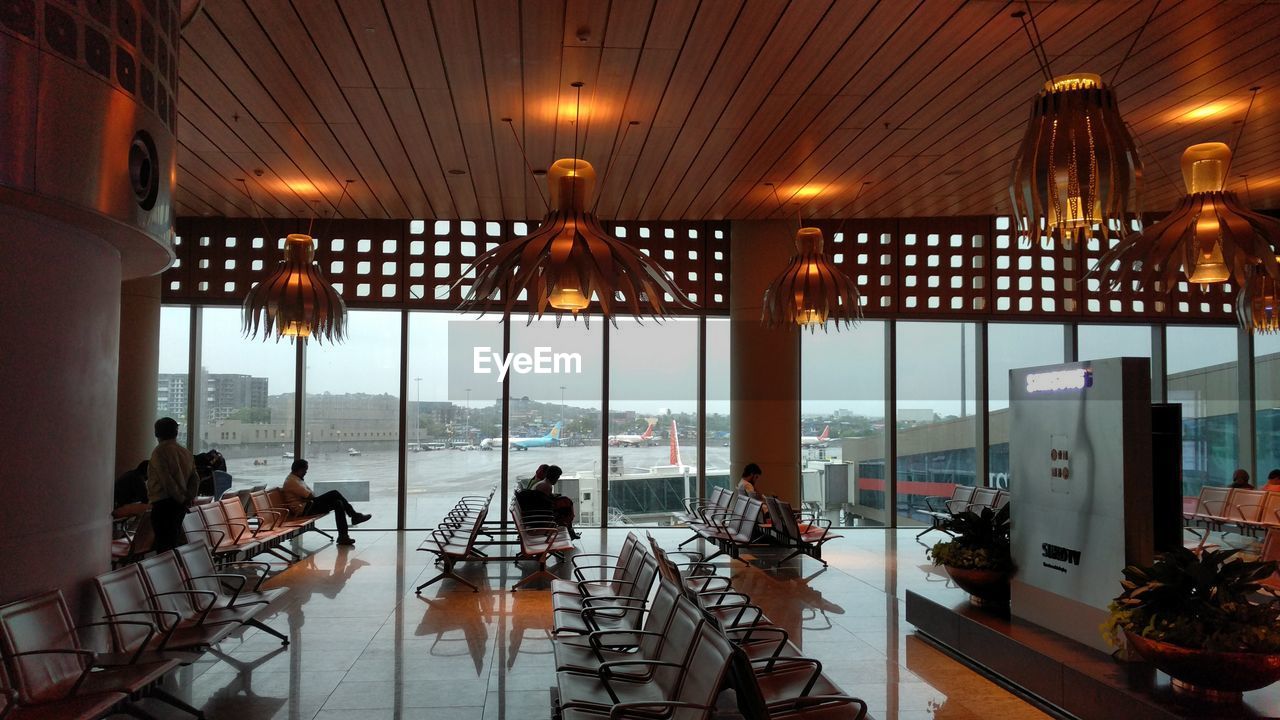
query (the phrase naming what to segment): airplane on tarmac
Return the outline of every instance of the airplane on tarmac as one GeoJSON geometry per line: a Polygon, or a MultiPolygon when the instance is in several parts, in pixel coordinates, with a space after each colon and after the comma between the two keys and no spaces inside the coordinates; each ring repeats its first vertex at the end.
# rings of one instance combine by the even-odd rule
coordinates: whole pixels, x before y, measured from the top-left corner
{"type": "Polygon", "coordinates": [[[822,433],[818,436],[801,436],[801,447],[826,447],[829,437],[829,426],[824,426],[822,433]]]}
{"type": "MultiPolygon", "coordinates": [[[[511,449],[518,451],[536,447],[551,447],[558,446],[563,425],[558,421],[546,436],[531,438],[509,438],[507,442],[511,449]]],[[[486,438],[480,442],[480,448],[495,449],[502,446],[502,438],[486,438]]]]}
{"type": "Polygon", "coordinates": [[[623,434],[611,436],[608,441],[610,446],[625,446],[638,447],[653,438],[653,431],[656,420],[655,418],[647,418],[648,426],[642,435],[628,434],[623,434]]]}

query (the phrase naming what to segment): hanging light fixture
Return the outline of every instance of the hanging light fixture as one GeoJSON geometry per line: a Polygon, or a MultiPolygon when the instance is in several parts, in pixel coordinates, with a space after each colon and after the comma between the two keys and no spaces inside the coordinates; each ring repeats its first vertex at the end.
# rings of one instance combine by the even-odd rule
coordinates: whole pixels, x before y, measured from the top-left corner
{"type": "Polygon", "coordinates": [[[1024,242],[1043,233],[1066,248],[1095,234],[1105,238],[1139,217],[1137,197],[1141,186],[1142,166],[1133,141],[1119,113],[1114,94],[1096,74],[1083,73],[1052,78],[1033,103],[1031,120],[1014,162],[1011,194],[1024,242]]]}
{"type": "Polygon", "coordinates": [[[1280,284],[1263,270],[1261,266],[1257,266],[1253,273],[1243,285],[1237,299],[1237,316],[1241,326],[1256,333],[1265,334],[1280,333],[1280,309],[1277,305],[1280,284]]]}
{"type": "MultiPolygon", "coordinates": [[[[529,321],[553,310],[558,318],[566,311],[576,316],[589,308],[592,301],[598,302],[600,314],[609,320],[624,312],[638,319],[646,315],[658,319],[668,317],[670,305],[689,307],[690,301],[658,263],[629,244],[614,237],[601,226],[591,204],[597,178],[592,164],[577,157],[577,139],[575,130],[575,157],[555,161],[546,174],[550,198],[549,209],[537,229],[525,236],[507,241],[479,256],[457,283],[475,277],[459,309],[483,312],[499,304],[504,315],[509,317],[524,292],[529,306],[529,321]]],[[[572,84],[580,92],[583,83],[572,84]]]]}
{"type": "Polygon", "coordinates": [[[1131,222],[1140,220],[1139,203],[1142,185],[1142,164],[1133,141],[1118,108],[1116,96],[1098,74],[1086,73],[1053,76],[1028,2],[1028,12],[1013,13],[1022,22],[1045,80],[1044,88],[1033,101],[1030,121],[1013,164],[1010,194],[1024,245],[1036,239],[1045,236],[1068,248],[1095,235],[1104,238],[1121,235],[1131,222]]]}
{"type": "Polygon", "coordinates": [[[841,326],[852,327],[861,319],[861,303],[856,285],[823,251],[823,234],[817,227],[800,227],[795,236],[796,253],[783,271],[766,289],[763,300],[762,321],[766,327],[775,328],[797,325],[812,331],[834,319],[837,332],[841,326]]]}
{"type": "Polygon", "coordinates": [[[314,258],[315,248],[312,236],[304,234],[289,234],[285,241],[284,258],[272,274],[251,288],[243,303],[243,330],[247,337],[254,338],[261,326],[263,339],[287,337],[293,339],[341,342],[345,336],[346,308],[341,296],[324,278],[314,258]]]}
{"type": "MultiPolygon", "coordinates": [[[[1235,192],[1223,189],[1232,163],[1232,151],[1225,143],[1211,142],[1190,146],[1181,157],[1181,170],[1187,193],[1169,215],[1149,228],[1129,235],[1104,255],[1098,263],[1103,283],[1113,288],[1130,286],[1166,291],[1172,287],[1181,272],[1187,281],[1204,286],[1231,281],[1242,287],[1251,282],[1257,287],[1260,274],[1272,283],[1280,281],[1280,267],[1275,258],[1276,246],[1280,241],[1280,221],[1254,212],[1241,203],[1235,192]]],[[[1247,109],[1237,140],[1237,147],[1249,114],[1247,109]]]]}

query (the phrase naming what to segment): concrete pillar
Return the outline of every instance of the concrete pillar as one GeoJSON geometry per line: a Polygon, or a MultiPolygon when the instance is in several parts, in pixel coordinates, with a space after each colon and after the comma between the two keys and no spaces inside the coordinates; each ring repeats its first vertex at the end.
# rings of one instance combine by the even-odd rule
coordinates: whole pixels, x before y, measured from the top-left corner
{"type": "Polygon", "coordinates": [[[159,346],[161,281],[159,275],[124,282],[121,287],[120,302],[119,371],[116,419],[115,474],[119,474],[148,458],[155,444],[153,432],[155,419],[159,346]]]}
{"type": "Polygon", "coordinates": [[[103,239],[39,215],[0,204],[0,267],[9,269],[0,285],[0,326],[5,330],[5,349],[0,356],[0,469],[0,506],[6,510],[0,537],[0,604],[52,588],[62,588],[74,606],[83,606],[91,587],[85,580],[110,568],[112,462],[115,452],[116,406],[121,260],[119,251],[103,239]]]}
{"type": "Polygon", "coordinates": [[[770,282],[779,274],[794,253],[795,222],[783,221],[733,221],[730,232],[731,400],[731,426],[730,445],[731,483],[735,483],[744,465],[753,461],[762,467],[763,477],[758,489],[798,505],[800,498],[800,337],[798,327],[767,330],[761,323],[763,293],[770,282]]]}

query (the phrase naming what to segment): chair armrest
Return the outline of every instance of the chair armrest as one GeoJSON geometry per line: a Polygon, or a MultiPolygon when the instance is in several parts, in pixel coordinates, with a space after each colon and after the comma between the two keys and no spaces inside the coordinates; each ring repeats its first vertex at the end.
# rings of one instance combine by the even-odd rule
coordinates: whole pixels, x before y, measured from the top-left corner
{"type": "Polygon", "coordinates": [[[90,650],[80,649],[62,648],[60,649],[48,649],[25,651],[8,654],[6,659],[39,655],[79,655],[85,660],[78,678],[63,698],[75,696],[93,668],[93,654],[90,650]]]}
{"type": "MultiPolygon", "coordinates": [[[[147,628],[148,632],[146,637],[130,660],[130,664],[135,663],[149,645],[155,634],[156,630],[155,626],[148,622],[134,621],[108,620],[81,624],[76,629],[78,630],[89,627],[112,627],[122,625],[129,625],[142,626],[147,628]]],[[[116,652],[124,652],[123,648],[118,648],[113,637],[111,643],[116,652]]]]}
{"type": "Polygon", "coordinates": [[[819,695],[817,696],[809,696],[795,699],[794,704],[797,709],[810,708],[828,704],[852,704],[856,703],[859,707],[858,713],[847,720],[863,720],[866,716],[868,708],[865,702],[858,698],[841,695],[819,695]]]}
{"type": "Polygon", "coordinates": [[[225,607],[233,607],[248,580],[245,576],[236,574],[226,573],[228,574],[216,574],[200,576],[194,576],[188,579],[189,585],[193,580],[209,579],[216,580],[220,583],[234,581],[240,581],[235,586],[231,588],[231,596],[225,607]]]}
{"type": "Polygon", "coordinates": [[[742,634],[740,639],[734,640],[735,644],[743,645],[761,641],[752,640],[752,636],[758,634],[768,635],[773,634],[777,636],[777,644],[770,657],[778,657],[789,641],[789,633],[781,627],[770,625],[753,625],[742,628],[731,628],[725,631],[725,635],[733,639],[733,635],[742,634]]]}
{"type": "Polygon", "coordinates": [[[684,666],[679,663],[646,659],[637,659],[635,660],[622,660],[606,662],[600,665],[599,670],[600,677],[606,690],[609,694],[613,704],[618,705],[620,702],[612,686],[611,682],[619,673],[614,672],[620,667],[640,666],[653,668],[662,667],[670,667],[683,670],[684,666]]]}
{"type": "Polygon", "coordinates": [[[753,668],[761,663],[765,664],[764,672],[771,672],[780,667],[785,667],[789,665],[812,665],[812,671],[799,697],[807,696],[822,673],[822,663],[816,659],[803,657],[772,657],[752,660],[750,662],[753,668]]]}

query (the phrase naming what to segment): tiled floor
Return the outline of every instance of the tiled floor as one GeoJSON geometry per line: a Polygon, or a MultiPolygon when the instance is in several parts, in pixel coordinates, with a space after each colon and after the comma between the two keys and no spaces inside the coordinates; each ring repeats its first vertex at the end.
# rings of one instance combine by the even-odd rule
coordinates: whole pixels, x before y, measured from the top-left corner
{"type": "MultiPolygon", "coordinates": [[[[499,720],[540,720],[549,716],[549,688],[555,680],[548,630],[551,618],[549,593],[543,590],[506,591],[524,572],[508,562],[464,565],[463,574],[484,589],[478,595],[449,580],[429,587],[422,597],[414,596],[414,586],[435,574],[429,554],[415,551],[423,533],[359,532],[353,549],[324,545],[320,536],[310,536],[303,545],[313,554],[273,578],[270,585],[290,588],[266,621],[293,637],[287,648],[270,636],[253,629],[222,643],[218,653],[177,673],[175,693],[204,709],[213,720],[440,718],[499,720]]],[[[917,638],[904,620],[904,590],[938,592],[945,584],[942,577],[925,572],[924,549],[909,531],[858,530],[828,545],[829,570],[809,559],[793,561],[781,570],[770,569],[780,554],[765,549],[746,566],[720,558],[736,587],[752,596],[774,622],[786,627],[805,653],[822,661],[826,672],[850,694],[864,698],[878,720],[1042,718],[1044,714],[917,638]]],[[[614,549],[626,534],[618,529],[608,533],[586,532],[579,544],[585,552],[614,549]]],[[[655,531],[661,545],[672,549],[688,535],[685,531],[655,531]]],[[[143,707],[163,718],[186,717],[147,699],[143,707]]]]}

